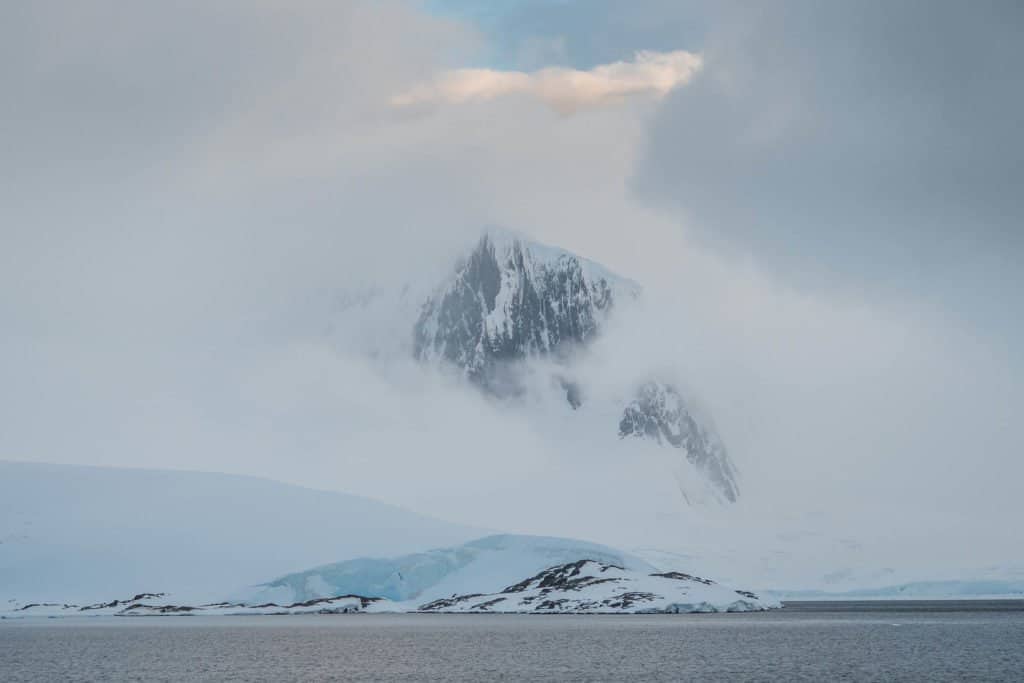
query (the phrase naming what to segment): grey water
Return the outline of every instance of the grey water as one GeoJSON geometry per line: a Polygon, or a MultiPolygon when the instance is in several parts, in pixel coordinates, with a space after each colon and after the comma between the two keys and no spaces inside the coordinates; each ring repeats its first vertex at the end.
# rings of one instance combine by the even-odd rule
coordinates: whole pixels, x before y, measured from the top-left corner
{"type": "Polygon", "coordinates": [[[314,681],[318,680],[395,681],[619,681],[727,680],[732,681],[1019,681],[1024,680],[1024,601],[922,602],[788,603],[786,609],[754,614],[562,616],[518,615],[328,615],[237,617],[113,617],[0,620],[0,681],[314,681]]]}

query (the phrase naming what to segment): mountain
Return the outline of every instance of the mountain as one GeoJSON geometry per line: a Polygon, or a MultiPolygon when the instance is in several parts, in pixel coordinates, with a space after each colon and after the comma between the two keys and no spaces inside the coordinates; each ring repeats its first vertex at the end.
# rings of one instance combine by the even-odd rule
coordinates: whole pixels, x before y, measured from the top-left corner
{"type": "Polygon", "coordinates": [[[453,274],[424,304],[414,327],[414,354],[421,360],[444,360],[461,369],[470,380],[498,395],[518,389],[510,365],[532,358],[551,357],[564,360],[576,348],[594,339],[616,303],[640,296],[638,285],[570,252],[531,242],[505,232],[491,232],[484,234],[469,255],[457,264],[453,274]]]}
{"type": "MultiPolygon", "coordinates": [[[[425,301],[413,328],[413,354],[419,360],[457,368],[467,379],[493,397],[506,398],[523,395],[527,379],[542,368],[575,411],[593,398],[588,390],[590,378],[581,374],[574,360],[601,334],[615,310],[635,303],[643,295],[640,285],[580,256],[503,231],[488,231],[425,301]]],[[[637,380],[626,397],[618,397],[619,424],[609,422],[598,427],[614,439],[616,425],[619,438],[647,439],[682,452],[684,458],[711,487],[714,499],[735,503],[739,495],[736,470],[711,420],[698,418],[680,392],[670,382],[637,380]]]]}
{"type": "Polygon", "coordinates": [[[252,477],[196,472],[107,468],[0,461],[0,599],[93,601],[112,595],[130,595],[158,590],[189,596],[216,598],[244,584],[342,557],[399,553],[462,542],[480,535],[481,531],[428,518],[394,506],[356,496],[315,490],[252,477]]]}

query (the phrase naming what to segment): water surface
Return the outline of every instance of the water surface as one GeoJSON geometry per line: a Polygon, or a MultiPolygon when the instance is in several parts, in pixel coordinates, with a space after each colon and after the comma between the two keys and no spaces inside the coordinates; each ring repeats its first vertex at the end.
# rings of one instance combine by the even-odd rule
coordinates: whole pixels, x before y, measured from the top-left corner
{"type": "Polygon", "coordinates": [[[520,615],[319,615],[268,617],[107,617],[0,621],[0,679],[7,681],[184,680],[221,681],[378,680],[513,680],[568,681],[650,680],[817,681],[903,680],[954,681],[967,680],[1018,681],[1024,679],[1024,602],[952,602],[882,603],[791,603],[787,609],[757,614],[558,616],[520,615]]]}

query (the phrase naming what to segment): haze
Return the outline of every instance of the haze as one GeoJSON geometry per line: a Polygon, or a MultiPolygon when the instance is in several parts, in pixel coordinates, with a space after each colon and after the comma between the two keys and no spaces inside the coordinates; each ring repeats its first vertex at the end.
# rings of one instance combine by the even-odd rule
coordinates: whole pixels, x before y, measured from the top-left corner
{"type": "Polygon", "coordinates": [[[502,3],[313,1],[131,3],[42,0],[0,6],[0,459],[243,473],[374,497],[444,519],[511,532],[573,535],[603,542],[699,553],[746,547],[763,562],[780,543],[794,552],[776,581],[792,581],[824,552],[841,545],[847,567],[905,567],[955,579],[991,567],[1024,572],[1021,409],[1024,234],[1022,11],[1016,3],[715,3],[510,0],[502,3]],[[559,440],[557,423],[540,427],[411,361],[402,311],[354,319],[339,304],[368,291],[432,285],[488,225],[505,226],[594,259],[646,288],[644,310],[619,318],[590,359],[598,382],[669,367],[712,413],[742,475],[743,497],[734,509],[672,507],[646,464],[625,465],[593,444],[559,440]],[[601,361],[630,348],[630,368],[601,361]]]}

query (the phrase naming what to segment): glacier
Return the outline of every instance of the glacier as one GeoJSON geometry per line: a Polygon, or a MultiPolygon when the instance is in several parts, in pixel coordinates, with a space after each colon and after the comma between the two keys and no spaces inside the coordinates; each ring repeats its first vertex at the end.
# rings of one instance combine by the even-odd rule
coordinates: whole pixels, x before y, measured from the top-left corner
{"type": "Polygon", "coordinates": [[[214,599],[242,585],[338,558],[397,553],[459,543],[478,537],[487,530],[444,522],[363,497],[300,487],[253,477],[195,472],[59,465],[0,461],[0,600],[41,601],[55,597],[76,602],[95,602],[112,595],[165,591],[193,599],[214,599]]]}
{"type": "Polygon", "coordinates": [[[457,592],[480,592],[509,585],[549,567],[586,558],[640,571],[656,571],[654,566],[635,556],[601,545],[577,540],[551,537],[514,535],[493,535],[460,545],[390,558],[360,558],[324,565],[300,572],[285,575],[251,590],[233,595],[231,599],[249,602],[297,602],[346,593],[377,596],[396,601],[419,600],[427,601],[457,592]]]}

